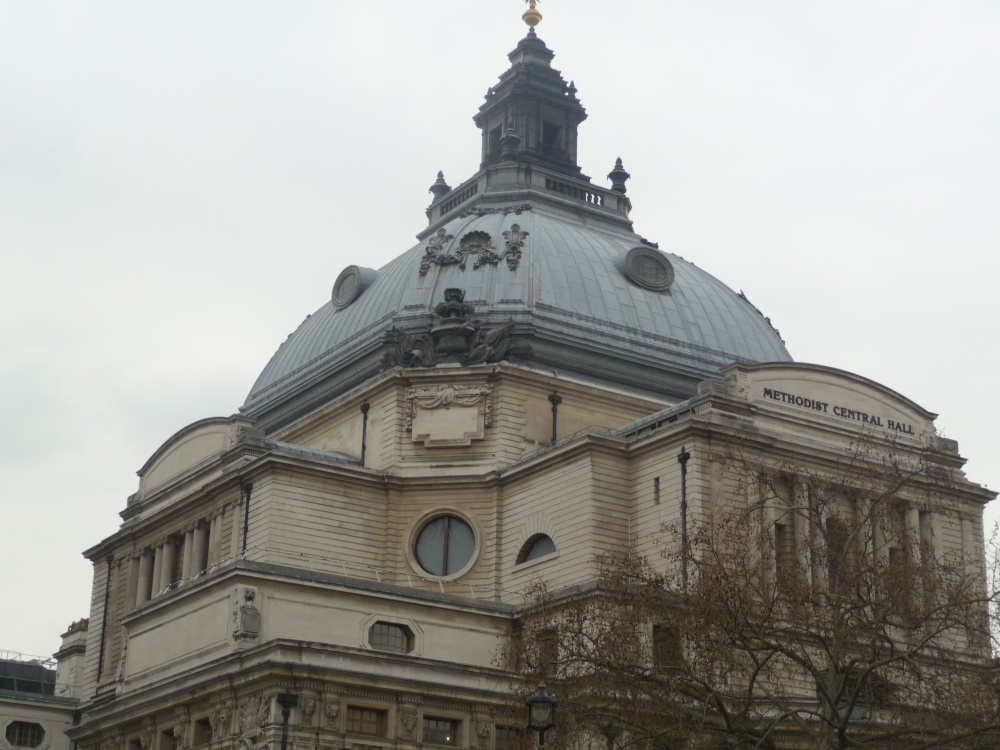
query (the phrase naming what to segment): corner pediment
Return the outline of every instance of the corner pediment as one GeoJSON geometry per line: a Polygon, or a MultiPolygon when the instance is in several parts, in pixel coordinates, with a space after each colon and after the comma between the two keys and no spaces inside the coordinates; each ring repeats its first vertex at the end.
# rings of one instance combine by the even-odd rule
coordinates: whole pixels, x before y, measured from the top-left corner
{"type": "Polygon", "coordinates": [[[795,363],[769,363],[756,365],[733,365],[723,370],[723,380],[727,394],[763,410],[777,412],[809,421],[826,422],[843,429],[894,438],[925,442],[935,435],[934,421],[937,415],[923,408],[904,396],[874,381],[845,371],[818,365],[795,363]]]}
{"type": "Polygon", "coordinates": [[[235,447],[243,435],[255,425],[252,419],[237,415],[230,417],[217,417],[200,420],[180,430],[165,442],[148,460],[138,472],[140,483],[138,497],[142,498],[182,477],[193,473],[235,447]]]}

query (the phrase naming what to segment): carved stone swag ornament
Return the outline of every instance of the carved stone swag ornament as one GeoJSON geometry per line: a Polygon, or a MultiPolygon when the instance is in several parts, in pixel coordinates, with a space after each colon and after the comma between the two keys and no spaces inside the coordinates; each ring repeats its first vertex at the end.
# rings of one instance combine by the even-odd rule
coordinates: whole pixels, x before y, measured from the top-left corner
{"type": "Polygon", "coordinates": [[[470,445],[472,440],[482,440],[485,436],[485,429],[492,424],[492,386],[440,385],[422,388],[409,389],[406,394],[408,406],[406,414],[406,428],[411,434],[412,441],[422,443],[426,447],[454,447],[470,445]]]}
{"type": "Polygon", "coordinates": [[[444,245],[454,239],[454,235],[448,234],[444,228],[439,229],[429,240],[420,264],[418,275],[425,276],[433,265],[444,266],[455,265],[462,271],[466,271],[469,255],[475,255],[473,269],[477,270],[487,264],[497,266],[501,260],[505,260],[510,271],[516,271],[520,262],[525,239],[530,233],[521,230],[519,224],[512,224],[509,230],[502,232],[505,242],[504,252],[496,253],[491,237],[485,232],[477,230],[468,233],[461,238],[458,249],[453,253],[444,253],[444,245]]]}
{"type": "Polygon", "coordinates": [[[460,214],[459,218],[465,218],[469,216],[483,216],[493,214],[500,214],[507,215],[512,213],[516,215],[520,215],[526,211],[531,211],[534,207],[529,203],[519,204],[500,207],[475,207],[467,210],[460,214]]]}
{"type": "Polygon", "coordinates": [[[409,406],[407,413],[406,430],[413,430],[413,418],[419,410],[429,411],[449,407],[481,407],[484,427],[490,427],[492,420],[492,404],[491,400],[492,386],[459,386],[441,385],[426,388],[410,389],[405,393],[409,406]]]}
{"type": "Polygon", "coordinates": [[[426,333],[412,334],[394,328],[389,334],[389,341],[393,344],[392,359],[394,364],[404,367],[432,367],[440,363],[458,363],[466,365],[500,361],[509,351],[512,322],[493,328],[482,328],[479,322],[469,318],[475,311],[474,306],[464,301],[465,295],[464,289],[445,289],[445,301],[435,307],[434,314],[440,318],[440,322],[430,327],[426,333]]]}

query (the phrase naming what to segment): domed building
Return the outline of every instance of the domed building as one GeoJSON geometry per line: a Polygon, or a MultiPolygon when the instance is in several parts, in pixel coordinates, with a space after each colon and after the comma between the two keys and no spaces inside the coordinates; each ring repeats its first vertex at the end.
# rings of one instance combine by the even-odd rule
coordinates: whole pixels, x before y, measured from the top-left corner
{"type": "MultiPolygon", "coordinates": [[[[497,644],[518,616],[526,588],[541,579],[554,591],[585,584],[598,576],[597,555],[632,548],[653,557],[666,526],[705,517],[731,487],[721,446],[738,444],[788,474],[790,463],[820,472],[847,456],[860,435],[921,457],[949,477],[932,506],[920,495],[899,498],[905,519],[942,553],[966,550],[970,568],[982,565],[982,506],[993,494],[965,480],[956,443],[937,436],[933,414],[884,386],[836,369],[794,363],[773,325],[746,299],[703,270],[637,235],[630,218],[629,175],[619,159],[601,186],[577,166],[578,128],[587,116],[574,85],[551,66],[553,54],[531,28],[474,117],[483,139],[479,172],[452,188],[439,173],[418,243],[379,270],[351,265],[338,276],[331,295],[283,343],[258,377],[237,416],[199,420],[170,437],[139,471],[140,485],[123,510],[121,528],[86,552],[95,569],[81,720],[69,735],[84,750],[165,750],[302,746],[364,750],[434,746],[504,750],[506,729],[494,714],[512,679],[496,658],[497,644]]],[[[810,529],[799,521],[783,533],[805,538],[810,529]]]]}
{"type": "Polygon", "coordinates": [[[439,174],[427,212],[429,222],[415,246],[379,270],[350,266],[338,278],[331,297],[288,338],[260,375],[242,409],[267,430],[288,423],[391,368],[454,362],[466,366],[504,361],[618,388],[667,403],[694,395],[698,383],[730,363],[791,361],[777,332],[746,299],[688,261],[662,251],[633,231],[626,185],[629,176],[619,160],[609,175],[610,187],[595,186],[576,163],[579,124],[587,117],[575,87],[550,66],[553,54],[532,30],[509,56],[511,67],[489,91],[474,120],[482,133],[482,164],[474,176],[452,189],[439,174]],[[462,337],[445,339],[433,331],[442,321],[438,308],[453,290],[464,311],[457,316],[477,321],[462,337]],[[479,349],[492,334],[491,350],[479,349]]]}

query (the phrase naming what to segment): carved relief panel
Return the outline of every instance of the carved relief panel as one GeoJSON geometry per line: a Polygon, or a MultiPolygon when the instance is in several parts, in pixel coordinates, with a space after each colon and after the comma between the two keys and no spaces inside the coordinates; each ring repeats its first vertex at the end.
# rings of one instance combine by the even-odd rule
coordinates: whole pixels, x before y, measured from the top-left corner
{"type": "Polygon", "coordinates": [[[406,396],[408,404],[407,429],[411,431],[413,441],[423,443],[425,447],[456,446],[467,446],[475,439],[482,439],[492,420],[492,386],[463,386],[440,385],[431,387],[408,389],[406,396]]]}

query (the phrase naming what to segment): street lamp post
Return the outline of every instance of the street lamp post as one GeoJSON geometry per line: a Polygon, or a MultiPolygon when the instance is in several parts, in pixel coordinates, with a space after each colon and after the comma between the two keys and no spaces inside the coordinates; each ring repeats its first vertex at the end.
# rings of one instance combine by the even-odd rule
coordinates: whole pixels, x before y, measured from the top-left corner
{"type": "Polygon", "coordinates": [[[537,691],[528,698],[526,702],[528,709],[528,729],[538,732],[538,747],[544,746],[545,733],[556,726],[555,719],[555,712],[558,702],[555,696],[548,692],[545,687],[544,682],[540,682],[537,691]]]}

